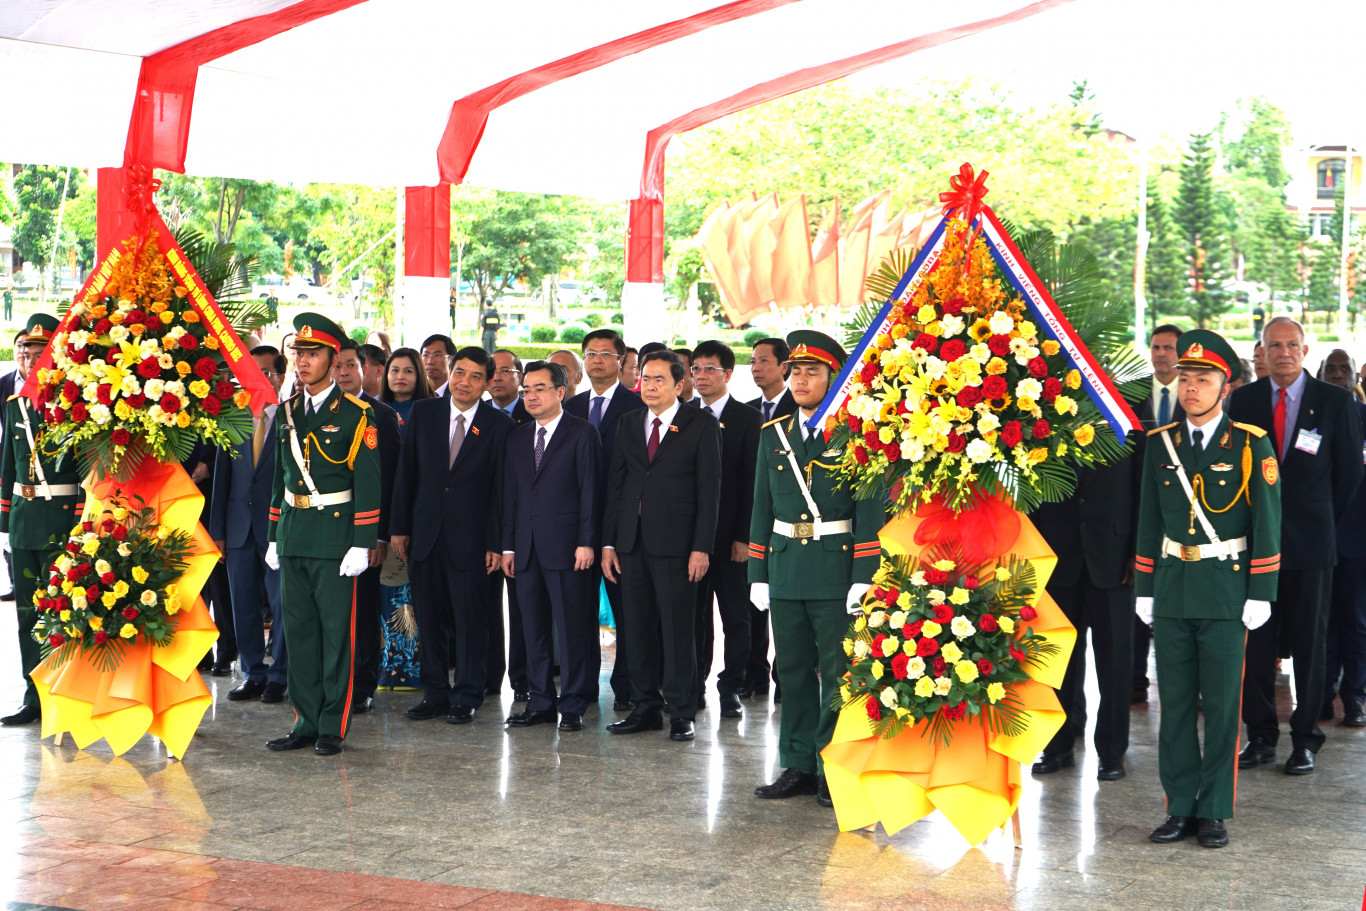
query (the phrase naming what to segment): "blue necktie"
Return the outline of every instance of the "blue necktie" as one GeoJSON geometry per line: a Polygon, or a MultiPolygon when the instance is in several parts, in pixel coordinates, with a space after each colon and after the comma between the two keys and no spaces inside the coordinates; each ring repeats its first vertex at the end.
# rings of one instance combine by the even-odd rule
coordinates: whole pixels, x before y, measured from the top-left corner
{"type": "Polygon", "coordinates": [[[539,471],[540,466],[545,448],[545,442],[546,428],[543,426],[538,429],[537,439],[534,452],[535,470],[539,471]]]}
{"type": "Polygon", "coordinates": [[[1171,413],[1170,398],[1169,389],[1164,387],[1161,391],[1158,419],[1158,426],[1165,426],[1170,423],[1171,413]]]}
{"type": "Polygon", "coordinates": [[[604,397],[602,396],[595,396],[592,401],[589,419],[592,426],[596,429],[600,427],[604,397]]]}
{"type": "Polygon", "coordinates": [[[774,406],[772,402],[763,402],[763,419],[765,423],[769,422],[771,420],[772,412],[774,406]]]}

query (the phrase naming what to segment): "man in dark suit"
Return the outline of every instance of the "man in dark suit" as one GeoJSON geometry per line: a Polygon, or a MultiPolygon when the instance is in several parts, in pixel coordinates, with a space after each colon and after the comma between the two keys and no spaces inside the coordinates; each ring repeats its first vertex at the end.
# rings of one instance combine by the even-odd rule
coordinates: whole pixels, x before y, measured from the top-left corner
{"type": "Polygon", "coordinates": [[[1074,765],[1073,741],[1085,732],[1086,633],[1089,628],[1100,697],[1094,737],[1100,780],[1116,780],[1126,775],[1123,760],[1128,745],[1135,600],[1131,567],[1135,551],[1141,462],[1130,456],[1102,468],[1078,467],[1077,491],[1063,502],[1042,504],[1030,517],[1059,560],[1047,583],[1047,591],[1077,629],[1078,637],[1058,695],[1068,718],[1033,766],[1034,774],[1047,774],[1074,765]]]}
{"type": "MultiPolygon", "coordinates": [[[[525,701],[529,698],[526,646],[513,578],[505,574],[501,568],[490,575],[490,617],[489,662],[486,684],[487,695],[493,695],[501,691],[503,673],[505,669],[514,692],[514,702],[525,701]],[[507,604],[507,649],[503,652],[503,606],[505,589],[507,604]]],[[[519,394],[523,367],[521,359],[509,349],[498,349],[492,353],[492,375],[489,386],[489,398],[496,407],[518,424],[532,420],[519,394]]]]}
{"type": "Polygon", "coordinates": [[[646,355],[642,368],[642,398],[647,408],[624,418],[609,470],[603,529],[602,570],[609,580],[621,579],[624,613],[617,633],[627,653],[635,707],[626,719],[607,726],[610,733],[623,734],[662,729],[662,712],[666,700],[672,711],[671,739],[693,740],[698,693],[695,640],[697,584],[705,577],[714,543],[720,493],[720,427],[712,415],[679,402],[685,371],[679,356],[663,351],[646,355]]]}
{"type": "Polygon", "coordinates": [[[352,714],[368,713],[373,706],[373,696],[378,684],[383,655],[384,639],[382,627],[380,578],[381,568],[387,556],[393,487],[401,445],[398,415],[390,406],[373,398],[364,389],[364,366],[359,345],[350,339],[344,339],[334,365],[334,378],[343,391],[367,402],[374,411],[381,467],[380,480],[381,505],[376,546],[369,554],[369,567],[356,579],[356,607],[354,643],[354,671],[352,701],[352,714]]]}
{"type": "MultiPolygon", "coordinates": [[[[27,336],[23,329],[15,333],[14,346],[16,369],[0,377],[0,403],[7,402],[22,386],[27,377],[29,366],[28,350],[24,342],[27,336]]],[[[0,595],[0,600],[9,600],[13,598],[14,582],[11,555],[7,549],[4,553],[5,568],[5,578],[0,587],[4,587],[5,593],[0,595]]],[[[3,421],[0,421],[0,443],[3,443],[4,435],[3,421]]]]}
{"type": "MultiPolygon", "coordinates": [[[[271,404],[256,418],[252,436],[237,446],[235,458],[223,448],[217,452],[213,475],[209,532],[226,563],[240,666],[246,681],[228,692],[227,699],[234,701],[258,699],[266,703],[282,703],[286,692],[288,663],[280,599],[280,573],[265,565],[276,449],[275,412],[278,406],[271,404]],[[266,649],[261,606],[268,605],[271,619],[270,666],[265,663],[266,649]]],[[[287,358],[273,346],[259,346],[250,353],[278,395],[288,366],[287,358]]]]}
{"type": "Polygon", "coordinates": [[[536,360],[525,373],[525,398],[533,421],[519,426],[509,435],[504,474],[502,572],[516,585],[531,694],[526,709],[507,718],[509,726],[524,727],[558,720],[561,731],[580,731],[584,710],[597,702],[600,655],[597,619],[596,574],[591,572],[599,540],[600,441],[591,424],[564,413],[561,406],[567,380],[563,366],[536,360]],[[553,681],[554,641],[557,637],[560,644],[561,692],[557,695],[553,681]]]}
{"type": "MultiPolygon", "coordinates": [[[[1321,720],[1330,721],[1335,717],[1334,699],[1339,696],[1343,709],[1343,725],[1350,727],[1366,727],[1366,609],[1366,483],[1359,488],[1337,524],[1338,563],[1334,571],[1326,640],[1325,685],[1321,720]]],[[[1357,388],[1357,373],[1350,355],[1341,349],[1334,349],[1326,358],[1320,372],[1320,378],[1353,394],[1357,388]]],[[[1358,401],[1356,405],[1359,419],[1366,426],[1366,405],[1358,401]]]]}
{"type": "Polygon", "coordinates": [[[685,377],[682,391],[679,396],[679,402],[697,407],[701,405],[701,397],[697,394],[692,377],[693,350],[685,347],[671,349],[682,359],[685,370],[685,377]]]}
{"type": "Polygon", "coordinates": [[[485,697],[489,617],[488,577],[501,563],[501,483],[506,437],[516,424],[483,398],[491,371],[490,356],[477,346],[459,349],[450,370],[448,396],[416,402],[411,410],[394,489],[390,544],[402,559],[408,560],[421,642],[432,644],[421,652],[424,698],[405,713],[410,719],[425,720],[444,714],[450,724],[470,723],[485,697]],[[453,641],[455,645],[455,681],[449,682],[450,658],[443,644],[453,641]]]}
{"type": "Polygon", "coordinates": [[[1292,750],[1284,771],[1294,775],[1311,774],[1324,736],[1317,723],[1324,688],[1325,644],[1328,605],[1337,550],[1335,529],[1362,480],[1362,426],[1352,399],[1345,390],[1312,378],[1302,367],[1307,351],[1302,326],[1290,317],[1280,316],[1267,321],[1261,337],[1270,375],[1237,390],[1230,398],[1230,418],[1265,429],[1274,444],[1283,481],[1282,558],[1277,594],[1269,622],[1248,634],[1242,712],[1250,740],[1239,756],[1240,769],[1274,761],[1279,731],[1275,695],[1275,662],[1283,642],[1288,642],[1294,669],[1297,704],[1290,720],[1292,750]]]}
{"type": "MultiPolygon", "coordinates": [[[[620,384],[620,370],[626,347],[620,335],[613,329],[603,328],[587,333],[582,343],[583,356],[590,382],[590,388],[568,400],[563,407],[568,414],[587,421],[598,430],[602,445],[601,463],[602,473],[598,487],[600,501],[606,497],[606,471],[611,459],[621,416],[644,407],[640,395],[620,384]]],[[[621,711],[632,709],[631,687],[622,632],[622,598],[620,586],[615,580],[604,577],[600,567],[597,572],[604,584],[617,632],[615,657],[610,680],[614,695],[614,709],[621,711]]]]}
{"type": "Polygon", "coordinates": [[[721,717],[741,717],[743,712],[738,693],[743,686],[751,651],[751,612],[746,565],[760,427],[759,412],[729,396],[728,383],[735,366],[734,352],[722,342],[713,340],[700,343],[694,351],[692,371],[695,385],[702,399],[701,408],[717,417],[722,437],[721,492],[716,533],[706,575],[698,587],[697,637],[699,686],[704,695],[714,652],[714,597],[722,619],[724,666],[716,678],[721,717]]]}
{"type": "MultiPolygon", "coordinates": [[[[746,403],[761,413],[761,426],[775,419],[788,416],[797,411],[797,405],[787,384],[789,347],[784,339],[772,337],[761,339],[752,346],[750,367],[752,378],[762,395],[746,403]]],[[[740,697],[765,696],[769,691],[770,668],[769,653],[769,614],[751,606],[751,650],[746,670],[745,681],[739,692],[740,697]]],[[[772,678],[777,688],[774,701],[781,701],[781,689],[775,664],[772,668],[772,678]]]]}

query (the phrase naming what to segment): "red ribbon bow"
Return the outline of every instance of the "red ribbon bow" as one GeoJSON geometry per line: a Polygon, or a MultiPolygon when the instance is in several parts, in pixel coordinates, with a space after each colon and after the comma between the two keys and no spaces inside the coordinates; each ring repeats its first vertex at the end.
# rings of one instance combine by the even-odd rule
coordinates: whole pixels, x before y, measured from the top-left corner
{"type": "Polygon", "coordinates": [[[154,177],[150,168],[140,164],[127,166],[127,181],[125,186],[126,208],[134,216],[134,220],[140,234],[144,234],[149,216],[157,211],[153,196],[161,185],[161,181],[154,177]]]}
{"type": "MultiPolygon", "coordinates": [[[[942,211],[946,217],[957,212],[961,212],[968,227],[968,231],[964,239],[964,250],[969,249],[977,237],[978,229],[973,223],[984,207],[983,198],[989,191],[984,183],[990,172],[984,170],[976,175],[972,164],[964,162],[960,167],[959,173],[950,178],[951,191],[941,192],[939,198],[944,205],[942,211]]],[[[964,263],[965,272],[968,264],[965,256],[964,263]]]]}

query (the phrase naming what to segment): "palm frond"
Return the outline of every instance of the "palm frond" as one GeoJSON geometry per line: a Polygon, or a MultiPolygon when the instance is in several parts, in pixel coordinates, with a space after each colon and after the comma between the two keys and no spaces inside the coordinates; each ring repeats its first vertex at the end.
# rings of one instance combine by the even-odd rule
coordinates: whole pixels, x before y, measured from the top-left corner
{"type": "Polygon", "coordinates": [[[256,256],[245,257],[237,252],[236,245],[230,242],[220,242],[183,222],[175,232],[175,239],[237,333],[242,335],[266,325],[269,320],[269,310],[264,302],[251,298],[251,291],[261,271],[256,256]]]}

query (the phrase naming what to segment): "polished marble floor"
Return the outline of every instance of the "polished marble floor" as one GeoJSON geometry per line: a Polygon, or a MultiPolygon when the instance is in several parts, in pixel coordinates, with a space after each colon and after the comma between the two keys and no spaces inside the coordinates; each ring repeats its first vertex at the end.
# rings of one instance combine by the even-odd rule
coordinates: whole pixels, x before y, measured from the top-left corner
{"type": "MultiPolygon", "coordinates": [[[[1302,911],[1361,908],[1366,887],[1366,733],[1331,724],[1316,774],[1295,779],[1268,765],[1241,774],[1231,847],[1214,852],[1189,842],[1161,848],[1145,838],[1164,813],[1155,757],[1157,703],[1135,706],[1128,778],[1098,784],[1093,753],[1080,753],[1078,766],[1039,780],[1025,773],[1022,850],[1004,832],[971,849],[943,819],[929,818],[897,834],[836,831],[832,814],[808,798],[759,802],[750,791],[776,773],[779,706],[752,700],[740,722],[702,713],[696,742],[674,744],[661,732],[614,738],[601,728],[611,703],[587,715],[585,732],[563,734],[547,727],[508,731],[501,725],[512,695],[488,702],[470,726],[408,721],[401,715],[415,694],[380,693],[375,713],[357,718],[342,757],[269,753],[263,741],[284,732],[293,717],[288,706],[230,703],[223,696],[240,678],[208,678],[216,699],[183,763],[171,760],[151,737],[117,759],[101,743],[86,751],[38,740],[36,727],[0,729],[0,899],[0,908],[316,911],[441,908],[589,910],[604,905],[676,911],[798,909],[1231,909],[1302,911]]],[[[0,623],[0,709],[16,704],[14,628],[0,623]]]]}

